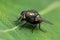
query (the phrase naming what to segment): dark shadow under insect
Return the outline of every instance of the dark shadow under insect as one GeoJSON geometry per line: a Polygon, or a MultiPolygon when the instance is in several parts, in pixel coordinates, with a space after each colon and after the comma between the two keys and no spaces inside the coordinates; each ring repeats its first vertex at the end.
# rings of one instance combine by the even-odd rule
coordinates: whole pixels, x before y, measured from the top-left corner
{"type": "Polygon", "coordinates": [[[18,18],[18,20],[16,21],[16,25],[21,25],[22,24],[21,28],[25,27],[26,28],[32,29],[32,33],[35,28],[37,27],[37,24],[39,24],[39,28],[41,31],[44,31],[40,28],[40,25],[42,22],[45,22],[50,24],[53,24],[47,20],[43,18],[39,14],[36,10],[26,10],[21,12],[21,16],[18,18]],[[25,23],[24,23],[25,22],[25,23]],[[23,23],[23,24],[22,24],[23,23]],[[30,26],[30,27],[29,27],[30,26]]]}
{"type": "Polygon", "coordinates": [[[31,29],[31,30],[33,34],[34,29],[38,29],[39,28],[40,31],[45,32],[47,31],[41,29],[40,27],[40,23],[38,27],[37,26],[37,24],[33,24],[35,25],[29,23],[23,22],[24,23],[16,22],[15,24],[16,26],[19,25],[19,30],[21,30],[23,28],[31,29]]]}

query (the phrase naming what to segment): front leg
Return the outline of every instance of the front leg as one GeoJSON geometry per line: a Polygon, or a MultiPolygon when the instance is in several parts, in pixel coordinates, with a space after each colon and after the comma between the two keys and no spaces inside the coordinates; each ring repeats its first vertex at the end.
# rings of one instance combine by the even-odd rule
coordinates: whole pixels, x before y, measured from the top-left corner
{"type": "Polygon", "coordinates": [[[15,21],[14,21],[16,25],[16,26],[20,24],[21,22],[22,21],[23,21],[21,16],[15,21]]]}
{"type": "Polygon", "coordinates": [[[22,16],[21,16],[16,20],[18,21],[22,21],[22,16]]]}

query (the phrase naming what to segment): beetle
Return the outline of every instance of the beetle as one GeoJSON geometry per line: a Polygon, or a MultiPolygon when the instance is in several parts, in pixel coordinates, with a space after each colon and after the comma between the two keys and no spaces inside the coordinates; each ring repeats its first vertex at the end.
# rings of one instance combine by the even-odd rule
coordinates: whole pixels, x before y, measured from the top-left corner
{"type": "MultiPolygon", "coordinates": [[[[37,24],[35,25],[39,24],[39,29],[42,30],[40,27],[40,25],[43,21],[44,22],[51,24],[54,24],[52,23],[46,19],[42,18],[40,14],[35,10],[25,10],[21,12],[21,16],[19,17],[17,21],[21,21],[19,22],[24,21],[26,21],[26,23],[30,23],[30,24],[34,25],[37,24]]],[[[35,26],[33,26],[32,29],[32,31],[37,27],[35,26]]]]}

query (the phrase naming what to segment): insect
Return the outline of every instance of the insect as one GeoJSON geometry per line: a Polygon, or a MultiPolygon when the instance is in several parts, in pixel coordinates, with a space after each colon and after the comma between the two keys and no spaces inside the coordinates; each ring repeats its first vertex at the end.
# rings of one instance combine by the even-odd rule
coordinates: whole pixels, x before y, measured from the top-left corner
{"type": "MultiPolygon", "coordinates": [[[[21,16],[19,17],[17,21],[26,21],[26,23],[29,23],[33,25],[37,24],[35,25],[39,24],[39,29],[42,30],[40,27],[40,25],[42,22],[46,22],[47,23],[52,24],[52,23],[45,19],[41,17],[41,15],[35,10],[26,10],[21,12],[21,16]]],[[[32,31],[37,27],[35,26],[33,26],[32,29],[32,31]]]]}

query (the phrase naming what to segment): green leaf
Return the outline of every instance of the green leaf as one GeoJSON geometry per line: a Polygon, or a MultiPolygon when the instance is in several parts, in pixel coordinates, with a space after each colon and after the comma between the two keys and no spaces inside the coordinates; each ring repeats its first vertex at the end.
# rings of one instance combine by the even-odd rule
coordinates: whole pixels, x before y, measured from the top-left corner
{"type": "MultiPolygon", "coordinates": [[[[60,1],[50,0],[0,0],[0,40],[60,40],[60,1]],[[45,30],[46,32],[46,33],[39,30],[38,28],[33,31],[33,32],[32,34],[31,29],[26,28],[22,28],[20,31],[19,28],[21,26],[18,26],[14,25],[13,21],[17,20],[20,15],[21,11],[24,10],[31,10],[29,9],[34,9],[38,11],[41,15],[42,16],[45,18],[46,18],[51,21],[54,25],[51,25],[43,23],[41,25],[41,29],[45,30]]],[[[38,27],[38,26],[37,25],[37,27],[38,27]]]]}

